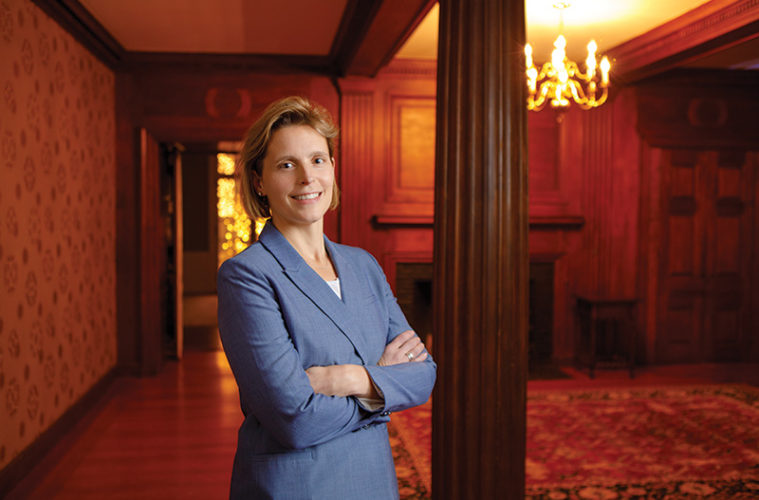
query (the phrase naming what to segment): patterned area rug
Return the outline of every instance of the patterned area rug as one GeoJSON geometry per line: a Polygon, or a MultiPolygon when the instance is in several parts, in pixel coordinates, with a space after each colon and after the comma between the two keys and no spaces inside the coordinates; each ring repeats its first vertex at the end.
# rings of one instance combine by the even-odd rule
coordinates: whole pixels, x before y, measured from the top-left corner
{"type": "Polygon", "coordinates": [[[426,403],[418,407],[393,414],[389,426],[390,441],[393,452],[401,499],[429,499],[431,494],[431,399],[426,403]]]}
{"type": "MultiPolygon", "coordinates": [[[[746,386],[702,386],[562,391],[530,391],[528,402],[526,481],[528,498],[543,499],[690,498],[759,498],[759,390],[746,386]]],[[[430,498],[430,403],[424,406],[394,415],[390,429],[402,498],[411,499],[430,498]]]]}

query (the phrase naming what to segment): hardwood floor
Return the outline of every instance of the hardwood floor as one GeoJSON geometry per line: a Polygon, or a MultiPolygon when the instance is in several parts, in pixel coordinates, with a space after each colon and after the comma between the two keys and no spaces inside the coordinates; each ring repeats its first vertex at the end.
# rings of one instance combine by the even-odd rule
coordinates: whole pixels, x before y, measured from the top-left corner
{"type": "MultiPolygon", "coordinates": [[[[117,381],[97,409],[74,429],[45,462],[40,464],[7,498],[56,499],[164,499],[183,498],[215,499],[227,498],[229,478],[241,416],[236,385],[222,352],[209,350],[188,350],[182,362],[168,362],[161,374],[153,378],[124,378],[117,381]]],[[[595,380],[572,368],[562,368],[571,378],[559,380],[537,380],[528,382],[528,390],[681,384],[694,384],[715,382],[748,383],[759,386],[759,365],[739,364],[729,365],[704,364],[676,366],[639,367],[633,379],[628,378],[626,370],[599,370],[595,380]]]]}
{"type": "Polygon", "coordinates": [[[236,384],[222,351],[188,351],[181,362],[168,362],[161,374],[153,378],[127,378],[117,381],[98,413],[80,429],[71,429],[78,436],[70,449],[58,453],[59,459],[42,477],[34,472],[8,498],[57,499],[165,499],[178,498],[219,499],[228,497],[228,486],[237,437],[237,429],[242,421],[236,384]]]}

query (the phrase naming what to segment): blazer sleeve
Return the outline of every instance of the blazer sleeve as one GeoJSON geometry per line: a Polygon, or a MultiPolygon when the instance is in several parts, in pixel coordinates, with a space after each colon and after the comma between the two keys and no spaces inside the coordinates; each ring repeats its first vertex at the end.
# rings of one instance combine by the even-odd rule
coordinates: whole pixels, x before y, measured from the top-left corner
{"type": "Polygon", "coordinates": [[[270,433],[286,448],[299,449],[322,443],[371,423],[377,416],[360,408],[355,398],[330,397],[314,393],[297,352],[288,333],[274,289],[266,277],[242,263],[230,259],[223,264],[218,273],[218,313],[220,334],[225,351],[239,388],[244,412],[253,414],[270,433]]]}
{"type": "MultiPolygon", "coordinates": [[[[436,364],[428,351],[428,357],[422,362],[411,362],[388,366],[371,365],[365,366],[376,388],[380,391],[384,398],[384,406],[377,410],[384,414],[395,411],[399,411],[423,404],[429,399],[436,379],[436,364]]],[[[381,268],[375,259],[371,257],[382,288],[383,299],[387,308],[389,318],[386,345],[402,332],[411,329],[389,285],[381,268]]]]}

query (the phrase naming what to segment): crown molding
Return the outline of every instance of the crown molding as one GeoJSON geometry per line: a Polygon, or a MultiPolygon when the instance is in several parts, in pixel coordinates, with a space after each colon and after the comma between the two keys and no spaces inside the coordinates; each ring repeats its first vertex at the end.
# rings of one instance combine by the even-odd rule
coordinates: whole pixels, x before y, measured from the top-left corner
{"type": "Polygon", "coordinates": [[[607,54],[613,62],[613,80],[623,84],[628,84],[665,71],[717,51],[759,36],[759,0],[712,0],[642,35],[610,49],[607,54]]]}
{"type": "Polygon", "coordinates": [[[437,75],[437,61],[425,59],[399,59],[397,58],[390,61],[387,65],[380,69],[377,75],[392,76],[399,76],[403,77],[435,79],[437,75]]]}
{"type": "Polygon", "coordinates": [[[103,63],[111,69],[117,69],[127,53],[124,48],[89,12],[78,0],[32,0],[34,4],[54,20],[103,63]]]}

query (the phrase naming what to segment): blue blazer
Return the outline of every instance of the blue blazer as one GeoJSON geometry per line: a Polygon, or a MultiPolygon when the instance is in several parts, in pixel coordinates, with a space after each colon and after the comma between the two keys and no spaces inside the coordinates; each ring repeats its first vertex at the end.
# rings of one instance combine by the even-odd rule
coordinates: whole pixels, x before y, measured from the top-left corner
{"type": "Polygon", "coordinates": [[[437,367],[430,356],[424,361],[384,367],[376,365],[387,343],[409,327],[376,260],[367,251],[334,243],[325,237],[326,247],[339,275],[342,301],[269,221],[255,244],[222,265],[218,273],[219,329],[224,349],[238,385],[244,420],[240,428],[229,497],[257,499],[398,499],[397,482],[386,426],[390,413],[424,403],[432,393],[437,367]],[[313,365],[354,364],[365,365],[372,381],[385,398],[383,407],[371,411],[354,397],[331,397],[313,392],[305,370],[313,365]]]}

